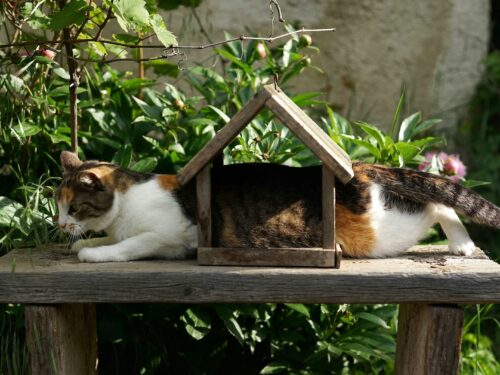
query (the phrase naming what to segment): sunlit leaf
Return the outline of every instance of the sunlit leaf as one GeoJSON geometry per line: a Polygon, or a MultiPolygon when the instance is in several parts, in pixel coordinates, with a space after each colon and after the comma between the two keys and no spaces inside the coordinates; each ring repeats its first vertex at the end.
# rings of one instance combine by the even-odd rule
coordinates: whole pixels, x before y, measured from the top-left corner
{"type": "Polygon", "coordinates": [[[55,31],[59,31],[73,24],[80,25],[85,21],[86,17],[85,12],[88,8],[87,1],[83,0],[72,0],[65,5],[61,10],[55,13],[51,17],[49,27],[55,31]]]}
{"type": "Polygon", "coordinates": [[[154,31],[158,39],[163,45],[167,47],[173,45],[177,45],[178,43],[176,38],[173,33],[170,32],[166,27],[162,18],[159,14],[156,14],[150,17],[150,24],[154,31]]]}

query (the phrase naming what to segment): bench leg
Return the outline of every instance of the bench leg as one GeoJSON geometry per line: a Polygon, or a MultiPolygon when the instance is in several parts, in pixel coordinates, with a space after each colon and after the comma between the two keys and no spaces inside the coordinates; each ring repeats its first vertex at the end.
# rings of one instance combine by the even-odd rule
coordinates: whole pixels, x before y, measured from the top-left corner
{"type": "Polygon", "coordinates": [[[456,305],[402,304],[400,306],[397,338],[395,374],[399,375],[436,374],[458,374],[461,345],[461,337],[464,311],[456,305]]]}
{"type": "Polygon", "coordinates": [[[84,375],[96,373],[97,347],[95,306],[91,304],[61,304],[57,305],[26,305],[25,311],[26,338],[29,354],[29,365],[31,374],[41,375],[66,374],[84,375]]]}

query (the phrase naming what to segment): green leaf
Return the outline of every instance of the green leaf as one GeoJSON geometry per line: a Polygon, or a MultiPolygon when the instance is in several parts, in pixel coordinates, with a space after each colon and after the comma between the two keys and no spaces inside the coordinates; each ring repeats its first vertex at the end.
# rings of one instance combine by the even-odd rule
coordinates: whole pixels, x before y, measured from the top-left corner
{"type": "Polygon", "coordinates": [[[403,142],[399,142],[395,144],[396,148],[403,158],[403,159],[405,163],[411,161],[414,157],[420,153],[421,149],[410,143],[403,142]]]}
{"type": "Polygon", "coordinates": [[[283,362],[277,362],[272,362],[265,366],[260,372],[260,374],[268,374],[285,373],[289,373],[290,367],[290,366],[283,362]]]}
{"type": "Polygon", "coordinates": [[[145,63],[145,67],[153,69],[153,70],[156,74],[161,75],[172,77],[176,78],[179,74],[179,69],[177,64],[174,64],[166,61],[158,60],[154,60],[145,63]]]}
{"type": "Polygon", "coordinates": [[[115,164],[119,165],[125,168],[128,168],[130,164],[132,157],[132,148],[130,144],[125,144],[121,149],[117,151],[112,159],[112,163],[115,164]]]}
{"type": "Polygon", "coordinates": [[[34,7],[32,2],[26,2],[21,8],[20,13],[30,27],[35,30],[44,29],[49,28],[50,18],[41,11],[39,6],[34,7]]]}
{"type": "Polygon", "coordinates": [[[421,121],[421,116],[420,112],[417,112],[404,119],[401,124],[400,130],[399,131],[398,140],[401,141],[409,141],[414,134],[414,131],[416,127],[421,121]]]}
{"type": "Polygon", "coordinates": [[[303,304],[285,304],[288,308],[297,312],[309,318],[310,318],[310,316],[309,309],[303,304]]]}
{"type": "Polygon", "coordinates": [[[166,27],[162,18],[159,14],[156,14],[150,17],[150,24],[160,42],[167,47],[173,45],[177,45],[178,43],[176,38],[166,27]]]}
{"type": "Polygon", "coordinates": [[[185,328],[189,335],[195,339],[199,340],[206,336],[210,332],[211,328],[211,320],[210,316],[204,310],[200,308],[191,308],[186,310],[185,314],[181,315],[181,319],[185,324],[185,328]]]}
{"type": "Polygon", "coordinates": [[[412,137],[424,131],[429,129],[429,128],[433,127],[437,124],[442,122],[442,120],[440,119],[430,119],[425,121],[424,121],[416,126],[412,134],[412,137]]]}
{"type": "Polygon", "coordinates": [[[356,314],[357,317],[368,321],[373,323],[384,328],[388,329],[390,328],[383,319],[382,319],[376,315],[366,312],[360,312],[356,314]]]}
{"type": "Polygon", "coordinates": [[[357,125],[367,134],[373,137],[381,148],[383,148],[385,144],[384,138],[384,134],[378,129],[374,126],[367,123],[361,122],[357,123],[357,125]]]}
{"type": "Polygon", "coordinates": [[[282,63],[285,68],[289,66],[291,59],[291,51],[293,44],[293,39],[289,39],[285,44],[283,48],[283,54],[282,63]]]}
{"type": "Polygon", "coordinates": [[[113,4],[113,11],[120,26],[125,31],[131,29],[135,31],[141,31],[148,28],[150,15],[146,8],[145,0],[116,0],[113,4]]]}
{"type": "Polygon", "coordinates": [[[27,124],[20,124],[15,126],[11,129],[11,130],[15,132],[16,134],[22,138],[26,138],[37,134],[42,130],[39,126],[27,124]]]}
{"type": "Polygon", "coordinates": [[[239,324],[235,318],[231,317],[232,318],[224,319],[224,324],[228,330],[237,340],[240,344],[240,345],[244,346],[245,342],[245,338],[242,330],[239,324]]]}
{"type": "Polygon", "coordinates": [[[382,157],[380,150],[378,149],[370,143],[366,141],[358,139],[353,136],[348,135],[340,134],[340,137],[358,146],[362,147],[366,149],[375,157],[377,161],[381,159],[382,157]]]}
{"type": "Polygon", "coordinates": [[[239,324],[234,315],[234,311],[229,307],[221,305],[214,307],[218,315],[222,320],[227,329],[230,333],[232,335],[236,338],[240,345],[244,346],[245,342],[245,338],[242,330],[239,324]]]}
{"type": "Polygon", "coordinates": [[[221,117],[225,123],[228,123],[230,120],[229,116],[228,116],[222,111],[218,108],[211,105],[208,105],[208,108],[212,109],[213,111],[219,115],[219,117],[221,117]]]}
{"type": "Polygon", "coordinates": [[[55,133],[49,132],[51,133],[47,133],[53,144],[62,143],[66,143],[67,145],[71,145],[71,138],[63,134],[55,133]]]}
{"type": "Polygon", "coordinates": [[[229,52],[225,50],[216,48],[215,50],[218,54],[227,59],[244,70],[247,74],[253,74],[253,70],[252,67],[242,62],[240,58],[235,56],[229,52]]]}
{"type": "MultiPolygon", "coordinates": [[[[69,85],[62,85],[64,86],[55,87],[57,88],[51,90],[48,94],[48,95],[52,97],[67,96],[69,95],[69,85]]],[[[76,91],[77,91],[77,94],[79,94],[88,90],[82,87],[78,87],[76,91]]]]}
{"type": "Polygon", "coordinates": [[[486,185],[490,185],[491,183],[491,182],[475,180],[466,179],[468,180],[465,180],[464,185],[465,186],[470,189],[473,188],[486,185]]]}
{"type": "Polygon", "coordinates": [[[140,38],[136,36],[127,34],[123,34],[119,33],[120,34],[113,34],[112,37],[115,41],[122,43],[133,45],[135,45],[139,43],[140,42],[140,38]]]}
{"type": "Polygon", "coordinates": [[[400,114],[402,110],[405,101],[405,97],[404,90],[400,96],[396,110],[393,119],[393,121],[390,134],[391,138],[395,138],[394,137],[399,119],[400,114]]]}
{"type": "Polygon", "coordinates": [[[46,65],[50,65],[54,63],[54,61],[53,60],[48,58],[44,56],[35,56],[35,58],[34,58],[36,62],[46,65]]]}
{"type": "Polygon", "coordinates": [[[20,94],[24,94],[26,91],[26,85],[22,79],[14,75],[10,74],[0,74],[0,93],[4,92],[3,88],[5,87],[6,89],[11,90],[15,92],[20,94]]]}
{"type": "Polygon", "coordinates": [[[158,162],[156,158],[152,157],[146,157],[131,166],[131,169],[138,172],[144,173],[148,173],[153,171],[156,167],[158,162]]]}
{"type": "Polygon", "coordinates": [[[52,69],[53,72],[61,78],[65,80],[69,80],[70,79],[70,75],[69,74],[64,68],[60,67],[55,67],[57,68],[52,69]]]}
{"type": "Polygon", "coordinates": [[[49,28],[55,31],[59,31],[73,24],[79,25],[85,22],[86,16],[86,10],[89,8],[85,0],[72,0],[65,5],[60,11],[53,14],[51,18],[49,28]]]}
{"type": "Polygon", "coordinates": [[[19,203],[9,198],[0,195],[0,226],[9,227],[15,224],[19,224],[19,217],[24,207],[19,203]]]}
{"type": "Polygon", "coordinates": [[[291,98],[293,102],[299,106],[307,106],[321,103],[320,101],[316,100],[311,100],[318,97],[322,95],[321,93],[317,92],[308,92],[298,95],[294,96],[291,98]]]}

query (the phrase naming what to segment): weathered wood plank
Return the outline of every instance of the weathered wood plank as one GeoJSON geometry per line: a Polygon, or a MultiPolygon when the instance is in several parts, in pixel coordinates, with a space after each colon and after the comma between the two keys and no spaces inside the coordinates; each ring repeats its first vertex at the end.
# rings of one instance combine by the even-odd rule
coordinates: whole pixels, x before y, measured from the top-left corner
{"type": "Polygon", "coordinates": [[[222,265],[227,266],[272,266],[295,267],[328,267],[332,268],[336,266],[335,251],[332,249],[326,250],[319,248],[281,248],[259,249],[225,248],[210,248],[202,247],[198,249],[198,263],[205,266],[209,265],[214,266],[222,265]]]}
{"type": "Polygon", "coordinates": [[[197,215],[198,237],[198,247],[206,246],[205,247],[212,245],[212,226],[211,203],[211,170],[210,165],[206,165],[196,177],[197,199],[197,215]]]}
{"type": "Polygon", "coordinates": [[[313,268],[253,267],[232,267],[199,266],[195,260],[185,261],[170,261],[162,260],[96,264],[79,262],[76,255],[65,255],[59,250],[15,250],[0,259],[0,302],[23,303],[131,302],[180,302],[193,303],[216,302],[284,302],[323,303],[395,303],[410,302],[433,303],[500,303],[500,265],[486,258],[479,249],[474,257],[450,256],[445,246],[414,247],[402,257],[385,259],[355,259],[343,258],[341,269],[313,268]]]}
{"type": "Polygon", "coordinates": [[[323,235],[323,248],[328,249],[335,249],[335,198],[335,176],[330,169],[323,165],[322,170],[322,213],[323,235]]]}
{"type": "Polygon", "coordinates": [[[96,320],[94,305],[86,304],[67,304],[63,305],[26,305],[25,310],[26,337],[29,354],[29,363],[30,373],[34,375],[44,375],[63,374],[86,375],[96,373],[97,355],[96,320]]]}
{"type": "Polygon", "coordinates": [[[463,310],[455,305],[401,304],[399,314],[395,368],[395,375],[444,374],[458,374],[461,345],[461,338],[463,318],[463,310]]]}
{"type": "Polygon", "coordinates": [[[288,97],[282,91],[278,91],[271,85],[266,85],[263,90],[269,92],[270,98],[264,103],[277,117],[280,121],[288,127],[292,132],[297,137],[344,183],[347,183],[354,175],[349,157],[319,126],[288,97]]]}
{"type": "Polygon", "coordinates": [[[214,138],[205,145],[187,164],[176,176],[180,184],[183,185],[187,183],[237,136],[245,127],[249,123],[250,123],[263,107],[270,94],[266,90],[262,90],[249,102],[216,134],[214,138]]]}

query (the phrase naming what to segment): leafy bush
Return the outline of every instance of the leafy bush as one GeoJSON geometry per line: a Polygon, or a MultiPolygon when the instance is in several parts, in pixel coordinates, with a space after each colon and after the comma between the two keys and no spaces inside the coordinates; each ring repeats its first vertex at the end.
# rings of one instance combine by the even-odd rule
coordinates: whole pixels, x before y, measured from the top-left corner
{"type": "MultiPolygon", "coordinates": [[[[395,342],[397,307],[393,305],[360,306],[287,304],[186,306],[187,305],[98,305],[98,325],[100,368],[102,373],[260,373],[392,373],[395,342]]],[[[159,91],[150,80],[137,78],[98,64],[86,64],[78,91],[80,126],[80,153],[83,158],[107,160],[138,171],[175,173],[265,84],[271,82],[276,73],[280,78],[280,86],[288,92],[286,84],[307,68],[312,68],[309,54],[317,52],[317,48],[294,37],[282,45],[272,48],[254,41],[246,44],[232,43],[214,51],[224,63],[222,73],[199,65],[181,76],[199,96],[188,96],[170,84],[159,91]]],[[[51,195],[61,173],[57,159],[59,153],[70,146],[68,83],[69,76],[63,64],[38,52],[24,56],[3,54],[0,60],[0,171],[2,178],[0,189],[0,244],[3,250],[46,242],[52,237],[51,217],[56,212],[51,195]]],[[[432,137],[422,137],[437,120],[423,120],[418,112],[401,120],[402,99],[396,110],[390,135],[367,123],[353,123],[337,114],[314,93],[289,94],[294,101],[309,112],[334,140],[354,158],[398,166],[416,166],[422,162],[424,151],[442,140],[432,137]]],[[[256,118],[224,152],[224,163],[251,162],[272,162],[298,166],[312,165],[318,161],[268,113],[264,112],[256,118]]],[[[22,307],[8,305],[0,310],[0,372],[26,373],[26,353],[22,341],[22,307]]],[[[471,313],[464,337],[464,373],[471,373],[475,369],[497,369],[498,364],[491,355],[492,344],[487,337],[472,332],[491,310],[483,310],[481,315],[471,313]]],[[[148,64],[156,73],[171,72],[170,65],[163,63],[148,64]]],[[[97,44],[85,51],[91,57],[98,57],[102,52],[97,44]]],[[[44,16],[32,11],[29,22],[44,22],[44,16]]]]}

